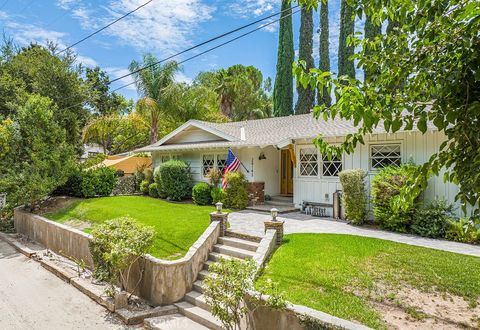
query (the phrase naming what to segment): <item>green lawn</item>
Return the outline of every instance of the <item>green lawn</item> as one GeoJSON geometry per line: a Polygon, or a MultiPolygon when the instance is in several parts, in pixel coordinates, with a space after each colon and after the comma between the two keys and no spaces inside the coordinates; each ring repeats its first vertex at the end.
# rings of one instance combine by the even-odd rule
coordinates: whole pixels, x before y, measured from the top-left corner
{"type": "MultiPolygon", "coordinates": [[[[91,223],[93,225],[118,217],[127,216],[137,220],[141,224],[154,227],[156,234],[153,248],[150,253],[156,257],[166,259],[177,259],[183,256],[208,226],[210,222],[209,213],[215,210],[213,206],[200,206],[183,203],[172,203],[148,197],[138,196],[117,196],[82,200],[74,203],[68,207],[45,215],[48,218],[61,223],[74,220],[91,223]]],[[[91,230],[85,229],[86,233],[91,230]]]]}
{"type": "Polygon", "coordinates": [[[285,292],[287,300],[344,318],[357,321],[375,328],[385,328],[382,317],[373,307],[371,302],[383,298],[378,296],[379,287],[385,299],[395,300],[395,289],[413,287],[428,292],[432,291],[445,292],[463,297],[473,305],[480,299],[480,258],[467,256],[383,240],[349,235],[323,234],[293,234],[285,236],[285,242],[273,255],[259,281],[264,281],[269,278],[279,283],[280,289],[285,292]]]}

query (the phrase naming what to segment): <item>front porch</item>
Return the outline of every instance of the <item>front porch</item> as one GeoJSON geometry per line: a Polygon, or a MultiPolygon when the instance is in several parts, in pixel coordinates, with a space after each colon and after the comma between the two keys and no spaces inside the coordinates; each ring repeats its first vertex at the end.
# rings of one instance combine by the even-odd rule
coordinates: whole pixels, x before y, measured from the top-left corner
{"type": "Polygon", "coordinates": [[[269,213],[272,208],[276,208],[278,211],[278,213],[286,213],[295,212],[299,210],[293,202],[293,196],[285,196],[280,195],[276,196],[272,196],[270,200],[265,200],[264,204],[258,204],[246,207],[249,210],[269,213]]]}

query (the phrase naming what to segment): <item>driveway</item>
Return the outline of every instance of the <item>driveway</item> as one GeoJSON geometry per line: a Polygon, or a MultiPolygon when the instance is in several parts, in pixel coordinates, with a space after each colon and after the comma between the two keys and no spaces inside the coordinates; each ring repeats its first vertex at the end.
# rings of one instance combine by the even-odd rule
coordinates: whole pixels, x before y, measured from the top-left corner
{"type": "Polygon", "coordinates": [[[62,329],[127,329],[121,322],[92,300],[70,285],[64,282],[40,266],[40,264],[20,254],[4,241],[0,240],[0,309],[1,313],[0,322],[0,329],[7,329],[11,330],[20,329],[47,329],[51,330],[62,329]]]}
{"type": "MultiPolygon", "coordinates": [[[[279,219],[285,221],[285,225],[284,230],[285,234],[296,233],[325,233],[346,234],[370,237],[388,240],[413,245],[480,257],[480,246],[477,246],[449,241],[424,238],[412,235],[389,232],[370,228],[354,226],[350,225],[345,222],[322,218],[314,217],[297,212],[279,215],[279,219]]],[[[229,215],[230,230],[237,232],[259,236],[263,236],[264,232],[264,226],[263,221],[272,219],[269,214],[247,210],[238,212],[234,212],[229,215]]]]}

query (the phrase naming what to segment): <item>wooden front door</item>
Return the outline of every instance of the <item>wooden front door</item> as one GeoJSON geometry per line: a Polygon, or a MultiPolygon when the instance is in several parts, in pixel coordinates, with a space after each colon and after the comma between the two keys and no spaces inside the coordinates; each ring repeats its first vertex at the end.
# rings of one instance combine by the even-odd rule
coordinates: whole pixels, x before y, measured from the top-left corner
{"type": "Polygon", "coordinates": [[[289,150],[281,150],[281,194],[288,195],[293,195],[293,179],[294,167],[292,162],[291,155],[289,150]]]}

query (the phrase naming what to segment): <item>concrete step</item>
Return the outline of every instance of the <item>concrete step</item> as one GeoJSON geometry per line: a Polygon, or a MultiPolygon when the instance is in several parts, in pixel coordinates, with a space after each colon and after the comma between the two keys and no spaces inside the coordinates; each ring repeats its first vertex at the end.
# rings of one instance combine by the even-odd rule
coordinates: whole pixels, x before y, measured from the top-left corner
{"type": "Polygon", "coordinates": [[[206,278],[208,276],[209,272],[209,271],[204,269],[202,270],[198,273],[198,277],[197,278],[198,280],[202,280],[206,278]]]}
{"type": "Polygon", "coordinates": [[[204,294],[201,293],[196,291],[191,291],[186,294],[184,299],[188,302],[199,307],[208,311],[210,311],[210,307],[207,303],[204,294]]]}
{"type": "Polygon", "coordinates": [[[203,293],[204,289],[203,291],[203,285],[202,287],[203,281],[199,280],[198,280],[194,282],[193,285],[192,289],[198,292],[203,293]]]}
{"type": "Polygon", "coordinates": [[[183,315],[177,313],[177,314],[168,315],[150,318],[144,320],[144,328],[150,330],[208,330],[209,328],[183,315]]]}
{"type": "Polygon", "coordinates": [[[253,258],[255,254],[255,252],[230,246],[221,244],[218,244],[214,245],[213,250],[216,252],[240,259],[253,258]]]}
{"type": "Polygon", "coordinates": [[[219,243],[230,246],[243,249],[246,250],[256,252],[257,249],[259,245],[258,243],[253,242],[238,238],[230,237],[219,237],[218,242],[219,243]]]}
{"type": "Polygon", "coordinates": [[[280,202],[293,204],[293,197],[291,196],[282,196],[279,195],[275,196],[271,196],[271,200],[267,201],[265,201],[266,203],[273,202],[280,202]]]}
{"type": "Polygon", "coordinates": [[[278,206],[285,207],[289,207],[294,206],[294,204],[293,202],[285,201],[287,202],[281,201],[272,200],[270,201],[266,201],[264,205],[272,207],[276,207],[278,206]]]}
{"type": "Polygon", "coordinates": [[[184,315],[196,322],[211,329],[218,330],[222,330],[223,328],[221,322],[213,316],[210,312],[192,304],[188,302],[181,302],[176,304],[175,304],[179,309],[180,312],[184,315]]]}
{"type": "Polygon", "coordinates": [[[203,267],[204,270],[208,271],[209,266],[215,262],[211,260],[208,260],[204,262],[203,267]]]}
{"type": "Polygon", "coordinates": [[[216,252],[213,252],[209,253],[209,260],[215,262],[219,261],[221,258],[226,259],[240,259],[238,258],[232,257],[232,256],[216,252]]]}

